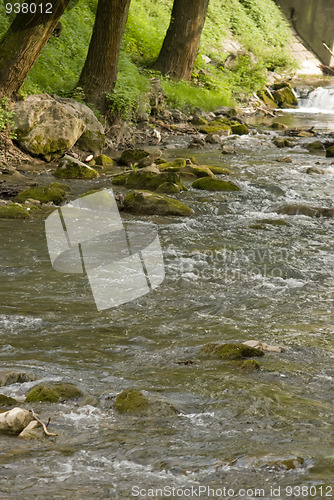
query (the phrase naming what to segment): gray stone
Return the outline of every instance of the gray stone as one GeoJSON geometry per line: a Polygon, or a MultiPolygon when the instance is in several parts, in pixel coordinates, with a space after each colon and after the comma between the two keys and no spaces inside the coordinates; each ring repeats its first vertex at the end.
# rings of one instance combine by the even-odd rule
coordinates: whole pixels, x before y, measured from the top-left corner
{"type": "Polygon", "coordinates": [[[14,128],[20,146],[29,153],[35,156],[39,156],[48,161],[57,159],[76,144],[87,151],[97,152],[104,146],[104,132],[102,124],[98,121],[93,112],[85,105],[72,100],[46,94],[28,96],[25,101],[18,101],[14,108],[14,128]]]}

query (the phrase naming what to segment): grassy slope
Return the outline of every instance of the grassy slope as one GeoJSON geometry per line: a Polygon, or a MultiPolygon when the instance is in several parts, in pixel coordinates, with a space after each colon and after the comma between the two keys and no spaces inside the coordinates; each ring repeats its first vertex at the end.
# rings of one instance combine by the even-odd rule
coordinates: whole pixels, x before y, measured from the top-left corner
{"type": "MultiPolygon", "coordinates": [[[[289,37],[289,32],[273,0],[210,0],[210,6],[202,37],[200,49],[194,72],[194,84],[170,82],[167,77],[162,80],[163,87],[171,105],[181,107],[200,107],[204,109],[212,109],[224,104],[229,104],[241,96],[247,96],[264,85],[266,77],[266,68],[275,69],[291,64],[291,60],[284,48],[289,37]],[[224,40],[232,38],[238,40],[246,50],[246,54],[239,58],[233,71],[219,69],[227,55],[224,49],[224,40]],[[202,55],[207,55],[216,61],[216,65],[203,63],[202,55]],[[255,61],[247,55],[248,50],[256,56],[255,61]]],[[[172,0],[132,0],[121,56],[119,78],[112,99],[114,109],[129,118],[131,113],[129,109],[136,108],[139,102],[143,102],[143,93],[149,88],[149,79],[157,74],[148,70],[150,64],[158,55],[169,21],[172,0]]],[[[69,93],[75,86],[85,59],[94,20],[97,0],[80,0],[76,7],[66,12],[62,19],[63,30],[59,38],[52,37],[27,79],[22,90],[23,94],[45,92],[63,94],[69,93]]],[[[0,8],[0,35],[5,31],[9,23],[1,3],[0,8]]]]}

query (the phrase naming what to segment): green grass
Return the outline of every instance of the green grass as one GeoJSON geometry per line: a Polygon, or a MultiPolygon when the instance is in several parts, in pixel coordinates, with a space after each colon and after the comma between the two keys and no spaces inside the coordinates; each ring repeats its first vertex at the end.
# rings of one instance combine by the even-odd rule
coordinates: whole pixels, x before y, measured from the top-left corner
{"type": "MultiPolygon", "coordinates": [[[[196,60],[192,83],[182,82],[175,82],[163,77],[161,79],[167,102],[170,106],[186,109],[198,107],[207,110],[213,110],[219,106],[232,104],[236,100],[244,99],[265,85],[267,69],[278,71],[292,67],[292,60],[285,48],[289,39],[289,30],[273,0],[210,0],[208,13],[202,36],[199,54],[196,60]],[[224,47],[227,39],[236,41],[244,48],[244,53],[239,56],[232,70],[224,69],[224,62],[228,54],[224,47]],[[215,64],[205,64],[201,55],[208,55],[215,64]],[[250,52],[255,55],[250,57],[250,52]]],[[[112,110],[117,114],[129,120],[138,110],[145,111],[148,105],[147,92],[150,86],[149,78],[158,74],[151,71],[150,67],[158,55],[168,26],[173,0],[132,0],[121,53],[118,79],[115,89],[109,96],[112,110]]],[[[62,18],[63,30],[59,38],[51,37],[22,87],[22,95],[45,92],[69,96],[77,83],[87,52],[96,10],[97,0],[80,0],[75,8],[66,11],[62,18]]],[[[4,4],[0,3],[0,36],[5,32],[9,24],[9,19],[6,15],[4,4]]]]}

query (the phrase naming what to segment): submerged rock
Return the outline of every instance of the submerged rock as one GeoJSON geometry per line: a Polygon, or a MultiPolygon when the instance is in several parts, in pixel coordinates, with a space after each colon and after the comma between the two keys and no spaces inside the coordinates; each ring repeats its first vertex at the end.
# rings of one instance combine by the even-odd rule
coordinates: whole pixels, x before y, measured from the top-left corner
{"type": "Polygon", "coordinates": [[[248,359],[243,362],[241,366],[241,369],[248,373],[251,373],[260,370],[260,365],[258,361],[253,359],[248,359]]]}
{"type": "Polygon", "coordinates": [[[23,383],[31,381],[34,381],[36,378],[34,374],[26,372],[12,371],[6,371],[4,372],[0,372],[0,386],[6,386],[11,385],[17,383],[23,383]]]}
{"type": "Polygon", "coordinates": [[[326,150],[326,157],[334,157],[334,145],[329,147],[326,150]]]}
{"type": "Polygon", "coordinates": [[[119,413],[137,416],[164,416],[175,415],[177,412],[175,408],[168,403],[155,398],[145,396],[139,391],[135,389],[126,389],[117,395],[116,398],[114,407],[119,413]]]}
{"type": "Polygon", "coordinates": [[[250,340],[243,343],[243,344],[254,348],[259,349],[265,352],[273,352],[278,353],[283,352],[283,350],[280,346],[274,345],[270,345],[263,342],[258,341],[254,340],[250,340]]]}
{"type": "Polygon", "coordinates": [[[214,175],[230,175],[234,173],[229,169],[224,167],[214,166],[210,166],[208,167],[214,175]]]}
{"type": "Polygon", "coordinates": [[[54,383],[46,385],[41,384],[33,387],[28,393],[25,400],[27,402],[48,402],[55,403],[61,401],[61,400],[76,399],[80,398],[83,394],[74,384],[66,383],[54,383]]]}
{"type": "Polygon", "coordinates": [[[39,201],[41,203],[47,203],[52,202],[56,204],[60,204],[63,200],[67,192],[72,190],[70,187],[64,184],[58,183],[55,182],[47,186],[44,186],[28,188],[22,191],[16,196],[15,200],[19,202],[24,202],[30,199],[39,201]]]}
{"type": "Polygon", "coordinates": [[[124,210],[145,215],[169,215],[186,216],[194,213],[191,208],[179,201],[164,195],[154,193],[147,191],[133,190],[124,199],[124,210]]]}
{"type": "Polygon", "coordinates": [[[285,204],[277,208],[276,212],[280,214],[295,215],[303,215],[311,217],[330,217],[330,218],[334,217],[334,208],[321,207],[317,206],[312,206],[300,203],[293,203],[289,204],[285,204]]]}
{"type": "Polygon", "coordinates": [[[264,353],[262,350],[255,348],[249,346],[241,343],[228,343],[224,344],[210,343],[203,346],[200,351],[200,354],[210,357],[215,358],[230,360],[234,360],[246,358],[256,357],[260,357],[264,355],[264,353]]]}
{"type": "Polygon", "coordinates": [[[271,126],[272,129],[275,130],[287,130],[288,128],[288,126],[282,123],[278,122],[273,122],[271,126]]]}
{"type": "Polygon", "coordinates": [[[324,150],[324,144],[320,141],[315,141],[313,142],[308,144],[306,147],[309,151],[315,151],[324,150]]]}
{"type": "Polygon", "coordinates": [[[192,187],[196,189],[206,190],[211,191],[238,191],[241,189],[237,185],[230,181],[214,178],[205,177],[198,179],[192,183],[192,187]]]}
{"type": "Polygon", "coordinates": [[[1,394],[0,395],[0,408],[14,406],[18,403],[17,400],[14,399],[8,396],[1,394]]]}
{"type": "Polygon", "coordinates": [[[183,158],[176,158],[176,159],[170,162],[166,162],[158,163],[158,166],[159,170],[164,171],[173,171],[177,172],[179,171],[186,166],[186,160],[183,158]]]}
{"type": "Polygon", "coordinates": [[[92,179],[100,177],[99,176],[98,172],[91,167],[83,163],[78,160],[67,155],[65,155],[60,162],[59,165],[53,174],[56,178],[65,179],[83,179],[87,180],[92,179]]]}
{"type": "Polygon", "coordinates": [[[16,203],[12,203],[5,206],[0,206],[0,219],[26,219],[30,218],[30,213],[28,209],[28,208],[16,203]]]}

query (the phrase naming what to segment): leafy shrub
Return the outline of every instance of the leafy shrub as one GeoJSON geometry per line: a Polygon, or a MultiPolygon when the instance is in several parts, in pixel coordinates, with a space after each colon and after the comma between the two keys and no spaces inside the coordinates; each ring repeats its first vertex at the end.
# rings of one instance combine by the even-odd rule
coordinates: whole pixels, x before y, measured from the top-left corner
{"type": "Polygon", "coordinates": [[[110,104],[110,108],[114,114],[120,116],[125,119],[130,119],[134,116],[141,106],[145,108],[145,103],[148,99],[145,96],[149,89],[149,82],[148,77],[140,73],[139,69],[131,60],[127,54],[123,54],[120,58],[118,78],[115,86],[112,92],[106,94],[110,104]]]}

